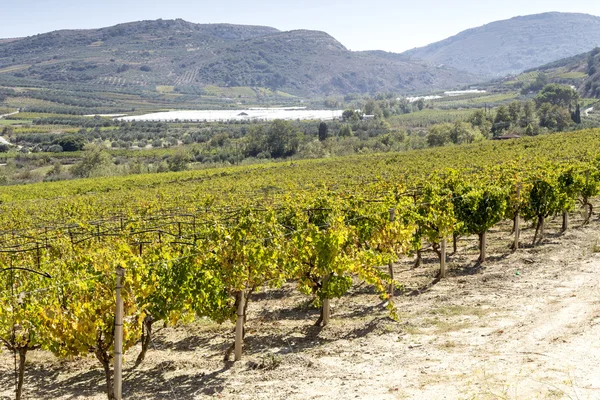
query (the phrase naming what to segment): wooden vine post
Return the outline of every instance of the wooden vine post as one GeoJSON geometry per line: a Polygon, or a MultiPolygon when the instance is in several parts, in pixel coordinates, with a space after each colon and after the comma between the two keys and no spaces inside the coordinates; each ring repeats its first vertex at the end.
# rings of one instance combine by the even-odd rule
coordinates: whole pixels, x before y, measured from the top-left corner
{"type": "MultiPolygon", "coordinates": [[[[514,241],[513,250],[517,251],[519,249],[520,231],[520,217],[519,215],[520,211],[518,208],[515,214],[514,227],[514,241]]],[[[519,182],[517,189],[517,197],[519,203],[520,201],[522,184],[520,183],[519,182]]]]}
{"type": "MultiPolygon", "coordinates": [[[[388,266],[389,274],[390,278],[390,282],[388,290],[388,293],[391,300],[394,296],[395,287],[394,280],[394,275],[393,262],[390,262],[388,266]]],[[[391,208],[389,212],[390,212],[390,221],[391,223],[395,222],[395,209],[391,208]]]]}
{"type": "MultiPolygon", "coordinates": [[[[590,202],[589,204],[589,198],[586,202],[587,206],[584,204],[585,209],[584,213],[584,221],[583,225],[587,225],[589,222],[591,218],[592,214],[592,207],[590,202]]],[[[586,178],[585,187],[588,188],[589,186],[589,178],[590,172],[588,171],[590,170],[586,171],[586,178]]]]}
{"type": "MultiPolygon", "coordinates": [[[[331,311],[330,308],[330,300],[326,295],[325,298],[321,301],[323,301],[322,308],[322,326],[324,327],[328,325],[330,318],[331,311]]],[[[329,280],[329,276],[328,276],[324,279],[323,286],[324,287],[328,286],[327,285],[329,280]]]]}
{"type": "Polygon", "coordinates": [[[237,298],[237,315],[235,336],[234,355],[234,360],[237,361],[241,360],[242,356],[243,339],[244,323],[244,313],[245,295],[245,291],[238,291],[237,298]]]}
{"type": "Polygon", "coordinates": [[[444,236],[441,241],[440,246],[440,278],[446,278],[447,274],[446,267],[446,254],[447,240],[444,236]]]}
{"type": "Polygon", "coordinates": [[[123,301],[121,294],[122,284],[122,279],[124,276],[125,270],[119,266],[116,271],[116,305],[114,339],[114,396],[115,400],[122,400],[122,362],[123,340],[123,314],[124,310],[123,301]]]}
{"type": "Polygon", "coordinates": [[[486,260],[486,256],[487,238],[487,231],[484,231],[484,232],[480,234],[480,253],[479,262],[483,264],[486,260]]]}
{"type": "Polygon", "coordinates": [[[323,300],[323,317],[322,326],[324,327],[328,325],[330,317],[330,299],[327,298],[323,300]]]}

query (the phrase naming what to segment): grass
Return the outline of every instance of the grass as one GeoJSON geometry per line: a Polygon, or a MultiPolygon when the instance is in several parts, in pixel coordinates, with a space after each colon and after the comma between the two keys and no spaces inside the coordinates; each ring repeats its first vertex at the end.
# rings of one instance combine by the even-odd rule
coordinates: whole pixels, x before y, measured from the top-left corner
{"type": "Polygon", "coordinates": [[[583,108],[587,108],[599,102],[599,100],[595,98],[583,98],[585,99],[581,99],[582,106],[583,108]]]}
{"type": "Polygon", "coordinates": [[[472,114],[472,110],[466,109],[436,110],[428,109],[424,109],[424,110],[417,112],[395,116],[390,118],[389,121],[392,127],[400,128],[403,127],[426,127],[435,124],[450,122],[454,122],[458,120],[465,120],[468,116],[472,114]]]}
{"type": "Polygon", "coordinates": [[[53,102],[49,101],[25,97],[8,97],[5,101],[6,104],[10,106],[20,107],[37,106],[44,107],[44,106],[48,107],[65,106],[58,103],[53,102]]]}
{"type": "Polygon", "coordinates": [[[203,88],[207,95],[211,96],[222,97],[244,97],[248,98],[256,97],[256,92],[252,88],[248,87],[220,87],[213,85],[209,85],[203,88]]]}
{"type": "Polygon", "coordinates": [[[562,79],[584,79],[588,77],[588,74],[581,72],[574,71],[570,72],[562,73],[556,76],[559,78],[562,79]]]}
{"type": "Polygon", "coordinates": [[[16,111],[18,110],[15,108],[6,108],[0,107],[0,115],[3,115],[12,113],[16,111]]]}
{"type": "Polygon", "coordinates": [[[204,90],[208,96],[234,98],[245,98],[268,97],[273,97],[294,98],[295,96],[279,91],[274,91],[270,89],[259,87],[221,87],[213,85],[206,85],[204,90]]]}
{"type": "Polygon", "coordinates": [[[157,85],[159,86],[156,86],[156,91],[160,93],[172,93],[174,90],[174,86],[161,85],[157,85]]]}
{"type": "Polygon", "coordinates": [[[13,130],[15,134],[55,133],[77,133],[79,129],[78,128],[66,125],[33,125],[29,126],[23,126],[15,127],[13,130]]]}
{"type": "Polygon", "coordinates": [[[470,100],[470,103],[473,104],[496,103],[504,102],[516,99],[520,96],[517,92],[511,92],[509,93],[494,94],[492,95],[479,97],[470,100]]]}
{"type": "Polygon", "coordinates": [[[33,121],[31,120],[20,120],[4,119],[0,119],[0,125],[31,125],[33,121]]]}
{"type": "Polygon", "coordinates": [[[507,93],[493,93],[461,96],[457,97],[448,97],[434,101],[435,104],[443,108],[476,107],[482,106],[485,104],[492,105],[496,105],[509,102],[518,98],[520,93],[514,92],[509,92],[507,93]]]}
{"type": "Polygon", "coordinates": [[[16,119],[21,120],[25,119],[30,120],[41,118],[83,118],[83,116],[78,116],[67,114],[48,113],[28,112],[21,112],[23,113],[16,114],[10,117],[7,117],[7,119],[16,119]]]}
{"type": "Polygon", "coordinates": [[[294,98],[297,97],[293,95],[285,92],[279,91],[277,91],[275,92],[276,96],[281,97],[290,98],[294,98]]]}

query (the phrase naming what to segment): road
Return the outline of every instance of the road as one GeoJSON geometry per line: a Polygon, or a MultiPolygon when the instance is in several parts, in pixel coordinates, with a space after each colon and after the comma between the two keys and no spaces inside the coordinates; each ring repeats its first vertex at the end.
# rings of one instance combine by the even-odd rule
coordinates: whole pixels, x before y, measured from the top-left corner
{"type": "Polygon", "coordinates": [[[7,114],[1,115],[0,114],[0,119],[10,116],[15,115],[19,113],[19,111],[15,111],[15,112],[7,114]]]}
{"type": "MultiPolygon", "coordinates": [[[[19,113],[19,111],[16,111],[8,114],[0,115],[0,119],[10,116],[15,115],[19,113]]],[[[2,144],[13,145],[8,141],[4,138],[4,137],[0,136],[0,144],[2,144]]]]}

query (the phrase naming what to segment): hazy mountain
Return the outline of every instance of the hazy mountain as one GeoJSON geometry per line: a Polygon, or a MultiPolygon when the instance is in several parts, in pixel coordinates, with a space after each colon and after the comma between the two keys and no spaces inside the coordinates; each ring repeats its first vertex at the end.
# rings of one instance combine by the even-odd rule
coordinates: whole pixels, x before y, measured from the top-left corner
{"type": "Polygon", "coordinates": [[[176,90],[197,90],[207,85],[265,87],[304,96],[340,93],[410,92],[449,88],[477,81],[473,75],[448,67],[439,67],[423,61],[414,61],[405,56],[382,52],[351,52],[327,33],[303,30],[284,32],[268,27],[215,24],[206,25],[190,23],[182,20],[159,20],[129,23],[103,29],[58,31],[25,38],[0,41],[0,79],[9,77],[39,85],[46,83],[73,82],[104,86],[108,85],[154,87],[158,85],[174,86],[176,90]]]}
{"type": "Polygon", "coordinates": [[[495,22],[476,28],[467,30],[447,39],[424,47],[411,50],[403,54],[436,63],[450,66],[477,74],[489,76],[503,76],[516,73],[563,58],[589,51],[600,44],[600,17],[585,14],[563,13],[555,12],[518,17],[495,22]]]}

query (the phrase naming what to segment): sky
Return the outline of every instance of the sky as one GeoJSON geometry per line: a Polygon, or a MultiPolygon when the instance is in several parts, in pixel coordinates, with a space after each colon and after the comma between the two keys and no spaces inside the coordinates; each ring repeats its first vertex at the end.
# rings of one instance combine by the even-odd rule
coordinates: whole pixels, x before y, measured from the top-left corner
{"type": "Polygon", "coordinates": [[[173,19],[178,18],[197,23],[228,23],[272,26],[281,30],[306,29],[326,31],[351,50],[382,50],[399,52],[442,40],[463,30],[483,25],[487,23],[516,16],[553,11],[585,13],[600,16],[600,0],[370,0],[308,0],[296,1],[274,0],[171,0],[167,1],[151,0],[0,0],[0,38],[21,37],[63,29],[100,28],[126,22],[155,19],[173,19]]]}

